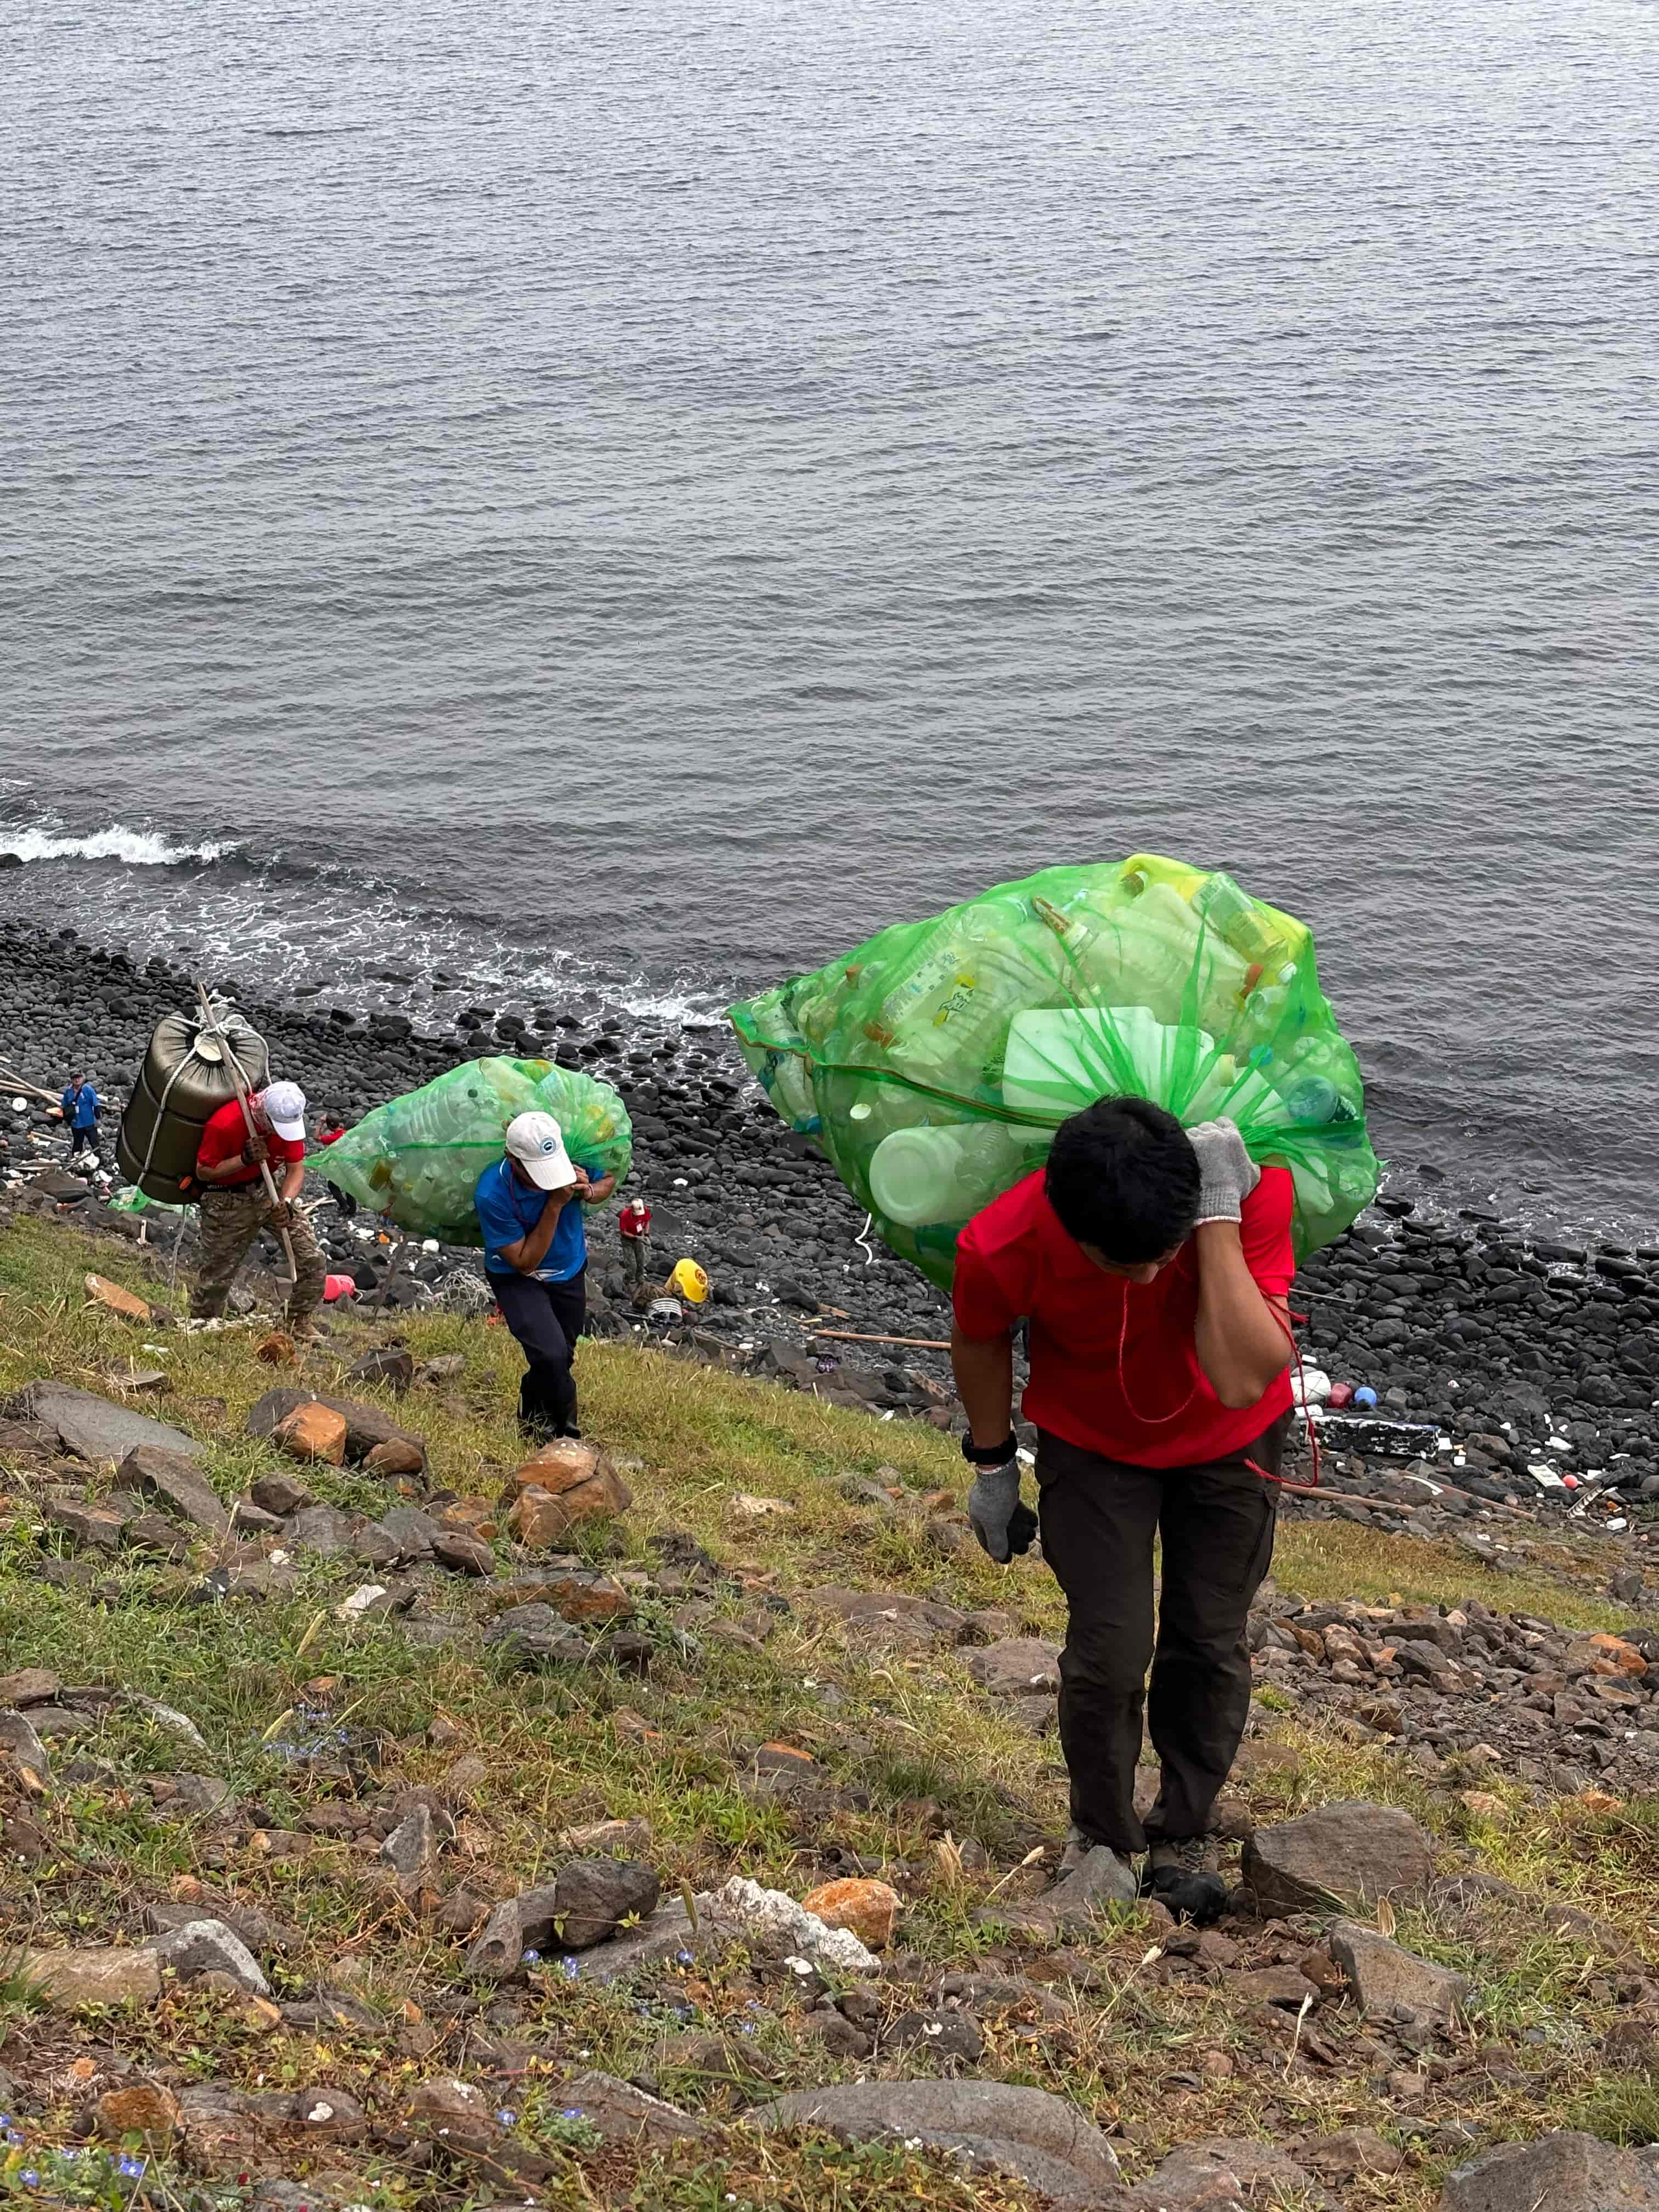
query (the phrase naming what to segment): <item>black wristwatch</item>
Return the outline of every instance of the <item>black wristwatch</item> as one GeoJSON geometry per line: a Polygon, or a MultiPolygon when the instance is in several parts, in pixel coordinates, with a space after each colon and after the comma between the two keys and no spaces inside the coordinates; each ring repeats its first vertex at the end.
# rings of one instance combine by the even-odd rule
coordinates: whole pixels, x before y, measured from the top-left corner
{"type": "Polygon", "coordinates": [[[963,1436],[961,1449],[963,1458],[975,1467],[989,1468],[1003,1465],[1016,1456],[1018,1443],[1015,1434],[1011,1431],[1006,1442],[991,1447],[975,1446],[970,1434],[963,1436]]]}

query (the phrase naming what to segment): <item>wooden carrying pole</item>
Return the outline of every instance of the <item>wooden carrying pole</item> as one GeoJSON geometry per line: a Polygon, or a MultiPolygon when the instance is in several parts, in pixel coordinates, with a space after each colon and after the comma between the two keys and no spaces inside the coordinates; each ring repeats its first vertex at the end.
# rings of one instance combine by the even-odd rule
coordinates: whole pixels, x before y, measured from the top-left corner
{"type": "MultiPolygon", "coordinates": [[[[234,1052],[213,1009],[199,977],[195,981],[203,1012],[204,1026],[220,1041],[251,1141],[258,1139],[245,1079],[234,1052]]],[[[290,1287],[297,1284],[297,1261],[285,1225],[277,1231],[287,1261],[290,1287]]],[[[261,1177],[273,1207],[283,1203],[267,1160],[260,1161],[261,1177]]]]}

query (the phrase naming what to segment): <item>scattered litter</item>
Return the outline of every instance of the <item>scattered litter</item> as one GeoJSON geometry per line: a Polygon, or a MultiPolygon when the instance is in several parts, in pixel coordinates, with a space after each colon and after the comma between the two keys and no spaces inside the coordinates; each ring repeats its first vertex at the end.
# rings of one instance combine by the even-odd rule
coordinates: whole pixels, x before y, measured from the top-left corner
{"type": "Polygon", "coordinates": [[[336,1618],[343,1621],[353,1621],[361,1619],[375,1602],[387,1594],[384,1585],[365,1584],[356,1589],[335,1608],[336,1618]]]}
{"type": "Polygon", "coordinates": [[[764,1517],[780,1515],[793,1515],[798,1509],[789,1501],[749,1493],[735,1493],[732,1503],[738,1512],[748,1517],[764,1517]]]}

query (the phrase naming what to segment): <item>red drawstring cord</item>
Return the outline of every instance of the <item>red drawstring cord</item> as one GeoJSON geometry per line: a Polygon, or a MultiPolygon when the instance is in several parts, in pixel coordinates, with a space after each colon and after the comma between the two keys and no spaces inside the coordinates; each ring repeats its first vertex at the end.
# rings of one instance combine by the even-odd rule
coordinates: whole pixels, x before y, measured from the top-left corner
{"type": "MultiPolygon", "coordinates": [[[[1263,1480],[1297,1494],[1316,1494],[1319,1482],[1321,1456],[1316,1426],[1306,1402],[1305,1380],[1301,1349],[1289,1321],[1270,1304],[1268,1310],[1286,1337],[1296,1363],[1297,1398],[1302,1408],[1312,1461],[1313,1485],[1300,1485],[1262,1468],[1252,1459],[1245,1458],[1244,1464],[1263,1480]]],[[[1133,1419],[1146,1426],[1164,1425],[1182,1415],[1197,1397],[1199,1386],[1196,1381],[1179,1405],[1164,1416],[1146,1416],[1135,1407],[1128,1389],[1125,1364],[1129,1296],[1126,1283],[1117,1356],[1117,1377],[1123,1402],[1133,1419]]],[[[1307,1316],[1291,1316],[1295,1321],[1306,1321],[1307,1316]]]]}

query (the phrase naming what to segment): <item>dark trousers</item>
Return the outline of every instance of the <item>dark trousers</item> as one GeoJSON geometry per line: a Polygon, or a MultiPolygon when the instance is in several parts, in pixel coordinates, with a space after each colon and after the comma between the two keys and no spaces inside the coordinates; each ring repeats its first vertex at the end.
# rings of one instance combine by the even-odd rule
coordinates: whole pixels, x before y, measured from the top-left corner
{"type": "Polygon", "coordinates": [[[550,1285],[520,1274],[489,1277],[490,1285],[508,1327],[529,1362],[520,1389],[520,1420],[527,1428],[555,1436],[576,1428],[577,1397],[572,1367],[586,1313],[586,1271],[565,1282],[550,1285]]]}
{"type": "Polygon", "coordinates": [[[1068,1600],[1066,1640],[1060,1662],[1059,1733],[1071,1781],[1072,1820],[1090,1838],[1127,1855],[1157,1839],[1204,1835],[1243,1733],[1253,1683],[1245,1632],[1250,1600],[1271,1563],[1275,1521],[1275,1488],[1243,1463],[1247,1456],[1277,1474],[1289,1423],[1286,1416],[1239,1454],[1215,1462],[1159,1469],[1117,1462],[1042,1433],[1036,1462],[1042,1552],[1068,1600]],[[1133,1786],[1143,1735],[1143,1708],[1162,1769],[1160,1793],[1143,1826],[1134,1812],[1133,1786]],[[1153,1537],[1162,1536],[1161,1593],[1154,1641],[1153,1537]]]}
{"type": "Polygon", "coordinates": [[[97,1158],[96,1125],[73,1126],[70,1132],[70,1159],[75,1159],[83,1149],[90,1149],[97,1158]]]}

